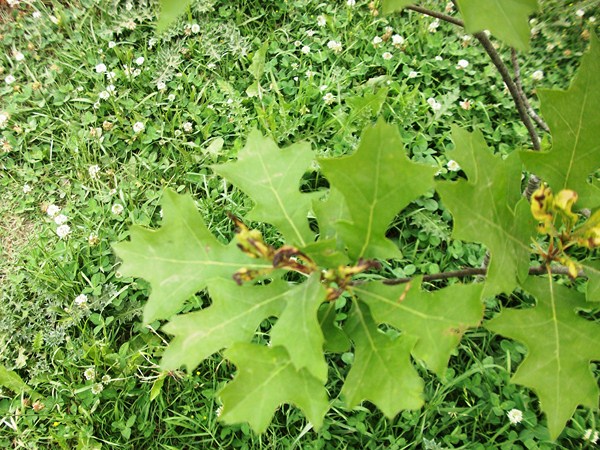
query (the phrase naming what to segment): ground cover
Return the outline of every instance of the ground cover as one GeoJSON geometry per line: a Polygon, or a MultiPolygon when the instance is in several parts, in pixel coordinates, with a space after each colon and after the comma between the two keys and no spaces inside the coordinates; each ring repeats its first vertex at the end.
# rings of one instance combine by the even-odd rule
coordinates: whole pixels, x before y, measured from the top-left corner
{"type": "MultiPolygon", "coordinates": [[[[317,434],[295,408],[283,408],[265,434],[256,437],[246,425],[224,427],[218,423],[218,392],[235,368],[216,357],[193,373],[161,372],[157,364],[166,345],[158,322],[142,328],[139,315],[150,290],[144,281],[123,277],[109,244],[126,239],[131,223],[153,226],[161,224],[160,198],[165,187],[192,193],[209,228],[225,243],[234,231],[226,210],[241,216],[251,208],[251,202],[207,168],[229,160],[241,150],[250,129],[256,126],[282,146],[305,139],[320,156],[345,155],[356,147],[361,129],[379,115],[398,125],[411,159],[436,165],[441,179],[457,179],[460,168],[446,156],[451,122],[479,129],[498,153],[506,154],[530,142],[496,71],[476,43],[451,26],[413,12],[390,16],[376,15],[366,2],[196,2],[183,20],[161,36],[155,35],[156,7],[145,2],[81,2],[67,5],[43,3],[2,6],[2,42],[0,123],[3,151],[0,157],[1,214],[0,311],[0,364],[18,373],[34,391],[17,397],[9,387],[2,388],[0,444],[20,448],[294,448],[578,448],[588,445],[598,422],[597,413],[579,409],[556,444],[550,443],[535,395],[507,381],[526,350],[520,345],[482,330],[470,331],[451,361],[451,367],[442,381],[425,371],[427,404],[423,410],[404,412],[392,423],[367,404],[349,412],[336,403],[317,434]],[[257,82],[252,71],[251,60],[266,41],[265,76],[257,82]],[[522,421],[510,420],[510,410],[523,411],[522,421]]],[[[594,1],[569,5],[548,1],[532,24],[533,52],[522,56],[523,83],[535,108],[536,87],[567,87],[594,28],[594,1]]],[[[481,265],[486,251],[479,246],[450,239],[450,216],[437,197],[424,196],[398,217],[389,233],[399,240],[403,258],[386,268],[396,277],[481,265]]],[[[322,184],[318,171],[307,174],[305,190],[314,190],[322,184]]],[[[347,373],[353,355],[345,353],[335,366],[341,375],[347,373]]],[[[186,304],[188,311],[206,304],[207,298],[200,293],[186,304]]],[[[275,244],[279,238],[270,228],[262,231],[275,244]]],[[[445,3],[432,3],[432,7],[444,10],[445,3]]]]}

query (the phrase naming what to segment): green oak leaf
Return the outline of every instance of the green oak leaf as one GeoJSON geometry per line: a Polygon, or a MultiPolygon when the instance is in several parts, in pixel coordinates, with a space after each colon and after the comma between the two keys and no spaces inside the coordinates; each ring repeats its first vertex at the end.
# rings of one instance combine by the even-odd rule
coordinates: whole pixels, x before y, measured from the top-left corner
{"type": "Polygon", "coordinates": [[[339,221],[351,221],[350,214],[344,198],[341,192],[331,187],[326,198],[321,200],[314,200],[312,206],[316,218],[319,226],[319,239],[324,240],[336,237],[337,233],[335,226],[339,221]]]}
{"type": "Polygon", "coordinates": [[[175,336],[162,356],[161,367],[165,370],[173,370],[185,365],[190,372],[207,357],[238,342],[250,342],[261,322],[268,317],[280,315],[284,308],[290,285],[280,280],[276,280],[267,285],[240,285],[228,280],[220,280],[208,283],[208,291],[213,303],[210,306],[199,311],[175,316],[162,330],[175,336]]]}
{"type": "Polygon", "coordinates": [[[309,229],[308,216],[314,195],[301,193],[299,189],[300,179],[309,168],[314,158],[309,143],[297,143],[281,150],[272,139],[265,137],[257,130],[251,130],[245,147],[239,153],[237,161],[220,165],[212,166],[213,170],[246,193],[256,204],[246,219],[270,223],[279,229],[288,243],[302,247],[314,241],[314,233],[309,229]]]}
{"type": "Polygon", "coordinates": [[[330,302],[321,307],[318,313],[319,321],[323,334],[325,340],[324,349],[326,352],[341,353],[349,351],[351,347],[351,343],[346,334],[336,323],[337,310],[334,302],[330,302]]]}
{"type": "Polygon", "coordinates": [[[586,300],[589,302],[600,302],[600,260],[585,260],[580,262],[581,265],[586,276],[588,277],[586,293],[586,300]]]}
{"type": "Polygon", "coordinates": [[[246,256],[232,243],[226,246],[217,241],[206,226],[191,197],[186,195],[178,195],[173,190],[166,189],[162,198],[163,224],[159,230],[152,230],[137,226],[130,227],[130,241],[113,244],[113,251],[124,261],[119,269],[123,275],[140,277],[150,282],[152,290],[150,297],[144,308],[144,323],[149,323],[155,320],[168,318],[180,311],[185,301],[195,293],[205,288],[208,280],[216,278],[231,279],[232,275],[242,267],[262,268],[273,267],[268,264],[260,264],[246,256]]]}
{"type": "Polygon", "coordinates": [[[332,188],[338,190],[345,199],[351,221],[338,221],[336,227],[352,258],[391,258],[400,256],[397,246],[385,236],[390,223],[397,213],[412,201],[433,187],[434,168],[411,162],[404,152],[403,145],[397,128],[380,120],[376,125],[366,128],[362,135],[358,149],[350,156],[332,159],[320,159],[319,163],[332,188]]]}
{"type": "Polygon", "coordinates": [[[157,32],[163,32],[180,16],[184,13],[192,2],[192,0],[159,0],[160,9],[159,18],[157,24],[157,32]]]}
{"type": "Polygon", "coordinates": [[[354,305],[344,329],[354,343],[355,351],[354,361],[341,390],[341,395],[348,407],[352,408],[364,400],[369,400],[381,410],[387,418],[394,418],[401,410],[421,408],[423,402],[423,391],[424,383],[411,363],[410,356],[411,351],[417,339],[410,336],[402,335],[394,339],[380,331],[370,315],[368,306],[358,301],[358,306],[354,305]]]}
{"type": "Polygon", "coordinates": [[[219,394],[224,406],[220,418],[224,423],[230,424],[248,422],[254,431],[258,433],[264,432],[269,424],[274,413],[279,406],[285,403],[292,404],[300,408],[316,429],[320,429],[325,414],[329,407],[327,393],[323,384],[304,369],[297,370],[283,347],[267,347],[249,343],[238,343],[225,351],[224,356],[238,367],[238,372],[233,381],[229,382],[219,394]]]}
{"type": "Polygon", "coordinates": [[[522,152],[521,157],[527,169],[536,174],[549,184],[555,193],[563,189],[571,189],[579,194],[578,207],[594,209],[600,206],[600,188],[596,185],[588,183],[588,177],[600,167],[600,141],[597,136],[600,125],[600,76],[600,42],[596,36],[592,35],[590,49],[583,57],[577,73],[567,91],[551,90],[537,90],[541,103],[541,111],[550,128],[552,135],[552,149],[547,152],[522,152]]]}
{"type": "Polygon", "coordinates": [[[465,23],[465,30],[469,33],[475,33],[488,30],[495,36],[509,45],[523,51],[527,51],[529,47],[530,32],[529,25],[529,16],[539,9],[537,0],[457,0],[459,9],[465,23]]]}
{"type": "Polygon", "coordinates": [[[600,360],[600,325],[585,319],[577,314],[576,310],[588,306],[583,295],[571,289],[554,283],[550,284],[548,279],[530,279],[524,282],[522,288],[536,297],[536,307],[524,309],[505,309],[497,316],[486,323],[485,327],[494,332],[523,343],[528,348],[528,354],[512,378],[512,382],[534,389],[539,398],[542,410],[546,413],[551,438],[556,439],[579,404],[593,409],[598,407],[599,393],[597,382],[590,368],[590,360],[600,360]]]}
{"type": "Polygon", "coordinates": [[[487,246],[491,255],[484,292],[485,296],[512,292],[520,280],[527,276],[529,267],[531,238],[535,232],[535,226],[528,202],[521,196],[521,164],[515,151],[505,159],[498,155],[493,155],[480,132],[470,133],[458,127],[452,127],[452,136],[456,149],[448,155],[458,162],[468,177],[468,181],[449,182],[445,181],[437,183],[437,190],[444,204],[452,213],[454,219],[453,238],[462,240],[481,243],[487,246]]]}
{"type": "Polygon", "coordinates": [[[305,368],[317,379],[323,382],[327,381],[327,364],[324,358],[323,350],[324,338],[318,319],[318,310],[320,306],[326,299],[326,292],[320,281],[320,273],[315,273],[305,282],[295,287],[287,292],[285,309],[271,331],[271,345],[276,346],[284,346],[292,362],[297,369],[305,368]]]}
{"type": "Polygon", "coordinates": [[[398,11],[401,11],[403,8],[412,4],[418,3],[418,1],[412,0],[383,0],[382,5],[382,10],[383,14],[387,14],[398,11]]]}
{"type": "Polygon", "coordinates": [[[374,282],[355,287],[354,290],[361,300],[367,304],[376,322],[389,324],[407,334],[419,338],[412,352],[414,357],[424,361],[429,369],[440,376],[444,374],[451,354],[459,343],[464,333],[468,328],[477,326],[483,318],[484,305],[481,300],[482,286],[477,284],[465,285],[456,284],[436,291],[425,291],[420,289],[421,280],[417,278],[408,285],[390,285],[374,282]]]}

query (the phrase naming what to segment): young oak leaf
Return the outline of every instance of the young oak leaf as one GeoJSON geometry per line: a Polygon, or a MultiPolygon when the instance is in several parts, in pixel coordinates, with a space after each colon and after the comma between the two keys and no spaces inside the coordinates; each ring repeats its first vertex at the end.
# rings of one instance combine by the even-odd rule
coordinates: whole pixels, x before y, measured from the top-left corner
{"type": "Polygon", "coordinates": [[[287,292],[285,308],[271,331],[271,345],[276,346],[284,346],[291,360],[297,369],[305,368],[317,379],[322,382],[327,381],[327,365],[323,354],[324,337],[318,319],[318,310],[320,306],[326,299],[327,294],[320,282],[320,273],[315,273],[306,281],[287,292]]]}
{"type": "Polygon", "coordinates": [[[341,395],[348,407],[352,408],[364,400],[369,400],[381,410],[385,416],[391,419],[402,410],[420,408],[423,403],[423,391],[424,383],[411,363],[410,356],[411,351],[417,339],[411,336],[401,335],[395,339],[381,332],[372,318],[367,305],[359,301],[354,305],[344,329],[354,344],[355,350],[355,358],[341,391],[341,395]]]}
{"type": "Polygon", "coordinates": [[[136,226],[130,227],[130,241],[113,244],[113,251],[124,261],[119,269],[123,275],[145,278],[151,285],[151,294],[144,308],[144,323],[150,323],[158,319],[166,319],[180,311],[185,301],[195,293],[205,288],[208,280],[216,278],[230,278],[240,267],[263,268],[271,267],[268,263],[260,264],[246,256],[232,243],[226,246],[217,241],[206,226],[191,197],[186,195],[179,195],[172,190],[166,189],[162,198],[163,224],[159,230],[151,230],[136,226]]]}
{"type": "Polygon", "coordinates": [[[471,133],[457,127],[452,127],[452,137],[456,148],[451,154],[453,159],[457,161],[467,175],[468,179],[455,182],[438,182],[437,189],[445,206],[451,211],[454,221],[453,238],[482,243],[487,246],[491,255],[484,292],[485,296],[512,292],[520,280],[524,279],[528,274],[530,255],[530,241],[535,232],[535,227],[528,202],[521,195],[521,164],[516,153],[509,155],[506,159],[492,154],[479,131],[471,133]]]}
{"type": "Polygon", "coordinates": [[[551,90],[537,90],[541,103],[541,111],[551,130],[553,141],[551,150],[547,152],[521,152],[521,158],[527,168],[548,183],[555,193],[568,188],[578,193],[579,199],[577,203],[580,207],[593,209],[600,206],[600,189],[598,184],[588,184],[588,177],[600,167],[600,141],[597,136],[600,128],[600,76],[600,42],[596,36],[592,34],[590,49],[583,57],[578,71],[567,91],[551,90]]]}
{"type": "Polygon", "coordinates": [[[488,30],[495,36],[510,46],[526,52],[529,48],[530,31],[529,26],[529,15],[539,9],[537,0],[457,0],[458,6],[465,23],[465,30],[469,33],[475,33],[488,30]]]}
{"type": "Polygon", "coordinates": [[[263,433],[269,424],[274,413],[279,406],[285,403],[294,405],[300,408],[316,429],[320,429],[325,414],[330,406],[324,385],[304,369],[297,369],[284,348],[279,346],[267,347],[249,343],[237,343],[224,352],[225,357],[238,367],[238,372],[233,381],[229,382],[219,394],[224,406],[220,418],[224,423],[230,424],[248,422],[256,433],[263,433]]]}
{"type": "Polygon", "coordinates": [[[412,281],[412,285],[390,285],[374,282],[355,287],[354,290],[361,300],[367,304],[375,321],[379,324],[384,323],[391,325],[408,335],[419,338],[412,352],[414,357],[425,362],[429,369],[440,376],[444,374],[451,354],[458,344],[467,329],[478,325],[483,317],[484,306],[481,300],[482,285],[454,285],[435,291],[424,291],[420,289],[421,280],[418,278],[412,281]]]}
{"type": "Polygon", "coordinates": [[[161,366],[164,370],[173,370],[185,365],[190,372],[207,357],[238,342],[250,342],[261,322],[268,317],[279,316],[284,309],[290,289],[289,283],[276,280],[267,285],[239,285],[232,281],[220,280],[208,283],[208,291],[213,303],[210,306],[199,311],[176,316],[162,329],[175,337],[162,355],[161,366]]]}
{"type": "Polygon", "coordinates": [[[297,143],[281,150],[272,139],[265,137],[257,130],[251,130],[245,147],[239,153],[237,161],[211,167],[218,174],[222,176],[246,193],[256,204],[246,219],[269,223],[275,226],[283,235],[287,243],[302,247],[314,241],[314,233],[309,229],[308,216],[314,195],[301,193],[299,189],[300,180],[315,158],[308,143],[297,143]]]}
{"type": "Polygon", "coordinates": [[[357,150],[350,156],[332,159],[320,159],[319,163],[332,188],[338,190],[345,199],[351,221],[338,221],[336,227],[352,258],[391,258],[399,256],[399,249],[384,236],[391,221],[401,209],[433,187],[434,168],[411,162],[405,154],[400,135],[396,127],[379,120],[376,125],[365,129],[362,136],[357,150]]]}
{"type": "Polygon", "coordinates": [[[589,361],[600,360],[600,326],[578,315],[576,310],[588,306],[583,295],[563,286],[555,284],[548,280],[530,278],[521,286],[528,292],[534,295],[537,301],[535,307],[526,309],[505,309],[497,316],[486,323],[485,327],[494,332],[523,343],[528,348],[528,354],[512,378],[512,382],[531,388],[536,392],[540,400],[542,410],[546,413],[551,438],[556,439],[579,404],[591,408],[598,408],[599,392],[597,382],[590,368],[589,361]]]}

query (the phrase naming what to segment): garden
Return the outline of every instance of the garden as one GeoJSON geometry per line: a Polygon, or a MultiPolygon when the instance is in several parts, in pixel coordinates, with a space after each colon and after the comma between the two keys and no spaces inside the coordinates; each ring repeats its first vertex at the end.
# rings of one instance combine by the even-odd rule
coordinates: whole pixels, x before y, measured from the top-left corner
{"type": "Polygon", "coordinates": [[[0,0],[0,448],[26,449],[592,449],[600,443],[600,145],[600,1],[545,0],[325,0],[184,0],[0,0]]]}

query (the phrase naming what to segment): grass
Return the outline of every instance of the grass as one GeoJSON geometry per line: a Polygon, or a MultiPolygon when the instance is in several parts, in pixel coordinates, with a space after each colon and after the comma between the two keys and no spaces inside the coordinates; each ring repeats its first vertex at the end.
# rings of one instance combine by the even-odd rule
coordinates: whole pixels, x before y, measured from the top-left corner
{"type": "MultiPolygon", "coordinates": [[[[583,438],[586,429],[598,429],[599,415],[580,408],[556,444],[549,443],[536,397],[527,390],[509,383],[510,375],[525,353],[523,346],[478,329],[467,333],[443,380],[420,370],[426,382],[427,405],[420,411],[406,411],[390,422],[368,404],[349,412],[336,400],[320,433],[314,432],[297,409],[283,406],[265,435],[255,436],[246,425],[224,427],[217,422],[217,393],[235,369],[216,356],[190,374],[161,372],[158,363],[166,338],[158,329],[141,327],[140,313],[150,288],[144,281],[122,277],[109,243],[126,239],[130,225],[159,226],[161,192],[166,186],[193,194],[210,229],[225,242],[233,232],[225,210],[242,216],[252,204],[211,172],[209,165],[235,157],[251,127],[257,127],[283,145],[306,139],[320,155],[343,155],[355,149],[361,129],[374,120],[376,113],[364,105],[377,88],[387,88],[380,115],[399,126],[411,158],[438,166],[441,178],[457,177],[448,165],[450,123],[482,129],[490,145],[503,154],[528,144],[527,136],[499,77],[480,48],[446,23],[430,33],[431,19],[412,12],[388,17],[374,16],[365,1],[350,7],[344,2],[199,0],[177,25],[160,37],[154,34],[156,8],[146,1],[130,2],[82,0],[68,3],[35,1],[12,8],[0,3],[0,32],[4,50],[0,60],[0,108],[8,118],[0,127],[4,152],[0,153],[0,297],[0,364],[19,373],[38,395],[16,395],[4,387],[0,392],[0,445],[4,448],[118,448],[395,449],[414,448],[517,449],[592,448],[583,438]],[[255,51],[268,42],[262,97],[249,97],[245,92],[254,80],[248,69],[255,51]],[[59,205],[71,231],[64,240],[57,235],[58,225],[47,213],[49,205],[59,205]],[[389,40],[374,46],[372,38],[386,34],[386,26],[406,39],[400,49],[389,40]],[[523,423],[511,426],[506,416],[513,407],[524,411],[523,423]],[[331,39],[343,43],[340,53],[327,48],[331,39]],[[431,110],[429,97],[441,103],[441,110],[431,110]],[[465,70],[455,67],[461,58],[470,62],[465,70]],[[471,103],[468,111],[458,104],[466,99],[471,103]],[[81,306],[74,302],[82,294],[86,296],[81,306]]],[[[596,2],[587,1],[571,4],[548,0],[536,20],[532,52],[522,56],[523,83],[536,108],[536,88],[566,88],[587,42],[584,32],[599,29],[591,17],[596,2]],[[530,76],[539,69],[546,75],[540,82],[530,76]],[[582,19],[574,13],[581,7],[587,11],[582,19]]],[[[485,251],[477,245],[450,240],[451,218],[435,197],[423,197],[398,216],[390,232],[399,239],[404,258],[386,269],[398,277],[481,264],[485,251]]],[[[348,366],[344,358],[331,365],[330,390],[335,393],[348,366]]],[[[206,300],[200,292],[188,305],[189,309],[201,307],[206,300]]],[[[307,178],[307,190],[320,183],[316,173],[307,178]]],[[[434,8],[443,9],[446,2],[430,2],[434,8]]]]}

